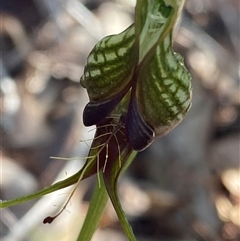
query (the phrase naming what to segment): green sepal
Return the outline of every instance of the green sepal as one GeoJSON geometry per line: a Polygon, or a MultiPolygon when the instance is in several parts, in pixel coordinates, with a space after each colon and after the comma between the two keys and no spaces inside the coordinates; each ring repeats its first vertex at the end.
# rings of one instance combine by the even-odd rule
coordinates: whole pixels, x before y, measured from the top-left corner
{"type": "Polygon", "coordinates": [[[120,166],[118,161],[116,160],[110,168],[109,167],[103,172],[103,176],[107,191],[117,215],[125,233],[129,240],[130,241],[136,241],[136,239],[131,226],[129,223],[123,210],[118,196],[117,187],[118,178],[120,177],[132,162],[134,159],[137,153],[136,151],[130,151],[129,153],[129,147],[126,147],[121,153],[121,161],[122,165],[120,166]]]}
{"type": "Polygon", "coordinates": [[[136,31],[135,36],[135,41],[138,43],[139,53],[138,65],[142,65],[152,57],[155,52],[156,48],[170,32],[172,32],[178,20],[184,1],[185,0],[139,0],[136,5],[135,12],[135,27],[136,31]]]}

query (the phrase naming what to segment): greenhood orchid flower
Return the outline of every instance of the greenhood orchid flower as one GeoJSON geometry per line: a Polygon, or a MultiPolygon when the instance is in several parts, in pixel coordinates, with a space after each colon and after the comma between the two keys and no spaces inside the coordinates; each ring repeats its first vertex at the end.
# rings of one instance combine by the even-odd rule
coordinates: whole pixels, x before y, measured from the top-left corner
{"type": "MultiPolygon", "coordinates": [[[[76,184],[63,209],[65,208],[77,185],[81,180],[97,173],[99,178],[99,186],[93,196],[83,228],[79,234],[78,241],[89,241],[97,225],[105,206],[108,194],[110,198],[125,232],[130,241],[136,240],[131,228],[127,221],[118,198],[117,189],[117,181],[119,177],[133,160],[137,152],[145,149],[153,142],[154,138],[165,135],[180,123],[189,110],[191,103],[191,77],[184,65],[182,57],[178,54],[174,53],[172,49],[172,41],[174,29],[184,4],[184,0],[137,0],[135,11],[135,20],[133,24],[120,34],[105,37],[94,47],[88,57],[83,76],[80,81],[82,86],[88,90],[89,102],[84,109],[83,121],[86,126],[96,125],[96,132],[85,164],[82,169],[72,176],[40,191],[31,195],[0,203],[0,207],[7,207],[21,203],[71,185],[76,184]]],[[[62,211],[55,216],[46,218],[43,223],[51,223],[62,211]]]]}
{"type": "Polygon", "coordinates": [[[183,6],[184,1],[176,0],[147,0],[138,0],[135,11],[135,23],[119,34],[105,37],[95,46],[89,55],[83,74],[80,81],[82,86],[86,88],[90,99],[84,110],[83,121],[86,126],[96,125],[97,129],[90,153],[98,155],[94,171],[102,173],[103,182],[125,232],[130,240],[135,240],[134,235],[121,207],[117,192],[117,181],[120,175],[132,161],[137,152],[145,149],[153,142],[154,138],[165,135],[181,122],[191,106],[191,77],[184,65],[182,57],[178,54],[174,53],[172,49],[172,42],[173,32],[183,6]]]}
{"type": "Polygon", "coordinates": [[[81,85],[87,89],[90,101],[84,109],[83,118],[85,126],[97,125],[107,117],[110,117],[112,112],[119,115],[124,122],[126,130],[126,138],[134,150],[141,151],[148,147],[153,141],[155,137],[160,137],[166,134],[179,124],[189,109],[191,104],[191,77],[184,65],[181,56],[172,51],[172,41],[173,31],[183,5],[183,1],[178,1],[151,0],[147,1],[138,1],[136,8],[135,23],[121,33],[117,35],[108,36],[103,39],[94,47],[89,56],[84,70],[84,74],[81,78],[81,85]],[[118,112],[114,110],[119,103],[121,107],[118,112]]]}

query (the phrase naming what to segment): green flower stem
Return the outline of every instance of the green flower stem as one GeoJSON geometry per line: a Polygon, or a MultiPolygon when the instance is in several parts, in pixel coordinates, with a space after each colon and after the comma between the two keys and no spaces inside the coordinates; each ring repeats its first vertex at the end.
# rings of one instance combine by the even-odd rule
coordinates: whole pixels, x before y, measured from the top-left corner
{"type": "Polygon", "coordinates": [[[94,233],[97,228],[107,203],[108,199],[109,199],[107,191],[103,180],[102,173],[99,173],[99,179],[94,191],[87,214],[84,221],[83,225],[79,234],[77,241],[90,241],[94,233]]]}

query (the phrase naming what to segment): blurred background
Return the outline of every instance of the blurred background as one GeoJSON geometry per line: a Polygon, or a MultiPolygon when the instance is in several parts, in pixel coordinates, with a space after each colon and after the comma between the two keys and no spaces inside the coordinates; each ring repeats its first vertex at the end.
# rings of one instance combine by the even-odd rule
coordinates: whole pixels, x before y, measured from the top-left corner
{"type": "MultiPolygon", "coordinates": [[[[239,159],[240,137],[239,38],[239,0],[187,0],[182,18],[175,35],[174,49],[184,56],[186,64],[193,76],[193,105],[186,119],[173,131],[168,135],[155,141],[151,147],[139,154],[127,172],[119,181],[119,192],[123,207],[134,230],[138,241],[193,241],[240,240],[240,178],[239,159]]],[[[1,159],[0,198],[6,200],[31,193],[69,176],[80,169],[88,152],[88,146],[78,141],[93,138],[94,128],[86,129],[82,123],[82,111],[88,100],[86,92],[79,83],[87,56],[98,40],[107,35],[119,33],[133,22],[135,0],[50,0],[2,1],[0,11],[1,51],[0,59],[1,71],[0,99],[1,159]],[[49,157],[68,157],[73,159],[63,160],[49,157]]],[[[95,181],[95,177],[81,182],[65,211],[51,224],[42,224],[43,218],[57,213],[71,192],[69,188],[48,195],[43,198],[2,210],[0,217],[0,239],[6,241],[38,241],[42,240],[75,241],[84,219],[95,181]]],[[[110,202],[92,241],[127,241],[110,202]]]]}

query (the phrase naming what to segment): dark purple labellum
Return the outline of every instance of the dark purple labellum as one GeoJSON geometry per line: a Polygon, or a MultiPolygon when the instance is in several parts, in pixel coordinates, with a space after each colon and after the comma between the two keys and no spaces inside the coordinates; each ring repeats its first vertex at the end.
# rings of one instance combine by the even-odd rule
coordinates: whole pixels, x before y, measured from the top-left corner
{"type": "Polygon", "coordinates": [[[154,131],[143,119],[140,113],[138,108],[136,99],[132,97],[129,107],[128,112],[126,118],[126,134],[129,142],[133,149],[137,151],[142,151],[148,147],[153,141],[155,135],[154,131]]]}
{"type": "Polygon", "coordinates": [[[122,93],[118,95],[113,98],[100,102],[101,101],[90,101],[86,106],[83,113],[83,122],[85,126],[88,126],[95,125],[109,115],[125,95],[125,92],[122,93]]]}

